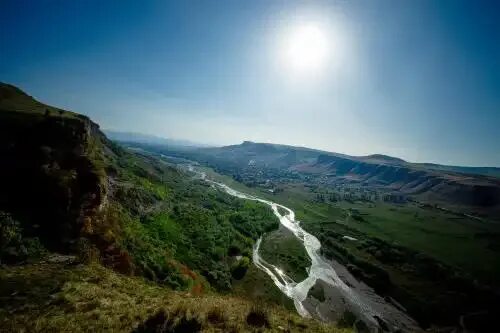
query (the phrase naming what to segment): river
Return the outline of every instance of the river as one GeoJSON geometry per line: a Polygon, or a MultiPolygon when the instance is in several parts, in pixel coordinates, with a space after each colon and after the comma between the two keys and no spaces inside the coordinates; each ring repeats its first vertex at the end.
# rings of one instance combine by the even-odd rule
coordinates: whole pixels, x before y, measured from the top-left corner
{"type": "Polygon", "coordinates": [[[308,277],[302,281],[296,282],[280,268],[264,260],[259,253],[262,237],[258,239],[253,248],[253,261],[256,266],[267,274],[278,288],[293,301],[298,313],[306,318],[312,315],[322,318],[319,314],[313,314],[306,308],[305,304],[310,289],[315,285],[318,280],[335,290],[335,294],[340,296],[343,301],[348,303],[346,308],[353,313],[369,327],[378,330],[380,326],[380,321],[389,322],[393,328],[415,327],[413,320],[400,312],[389,304],[380,305],[385,301],[375,294],[368,297],[366,293],[361,293],[347,285],[339,276],[331,263],[323,258],[320,254],[321,243],[317,238],[303,229],[296,218],[293,210],[277,203],[238,191],[222,183],[207,178],[206,174],[189,166],[189,171],[194,172],[207,182],[233,196],[243,199],[257,201],[270,206],[274,214],[279,220],[282,226],[294,234],[302,243],[311,261],[311,265],[308,269],[308,277]],[[279,211],[280,207],[283,213],[279,211]]]}

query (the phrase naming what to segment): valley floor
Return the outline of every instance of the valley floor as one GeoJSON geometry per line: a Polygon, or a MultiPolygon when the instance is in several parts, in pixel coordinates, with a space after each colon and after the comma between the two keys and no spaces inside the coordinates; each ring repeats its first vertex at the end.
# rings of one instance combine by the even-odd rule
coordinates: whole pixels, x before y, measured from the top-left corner
{"type": "MultiPolygon", "coordinates": [[[[237,189],[284,205],[293,209],[303,228],[321,240],[323,256],[344,266],[356,279],[364,282],[396,307],[403,309],[426,329],[467,329],[480,332],[490,332],[489,327],[495,323],[500,299],[493,288],[498,285],[500,275],[498,249],[499,224],[493,221],[473,219],[465,215],[414,202],[398,203],[377,202],[366,200],[328,200],[332,189],[313,187],[298,183],[280,183],[280,192],[270,193],[268,189],[257,186],[248,187],[229,176],[219,174],[208,168],[204,168],[208,175],[237,189]]],[[[286,266],[292,261],[284,256],[277,256],[282,265],[286,266]]],[[[325,291],[318,290],[319,298],[325,298],[325,291]]],[[[324,316],[338,319],[328,315],[324,316]]]]}

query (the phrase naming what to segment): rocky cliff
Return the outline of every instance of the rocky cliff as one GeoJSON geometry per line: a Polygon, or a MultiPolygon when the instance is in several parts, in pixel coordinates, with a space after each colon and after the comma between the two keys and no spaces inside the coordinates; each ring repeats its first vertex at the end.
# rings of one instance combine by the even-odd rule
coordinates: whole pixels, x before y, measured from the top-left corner
{"type": "Polygon", "coordinates": [[[0,210],[7,211],[23,224],[26,234],[36,234],[49,249],[67,250],[72,246],[80,231],[86,217],[96,214],[105,199],[107,190],[105,173],[103,165],[102,147],[106,140],[99,130],[98,126],[86,117],[42,104],[15,87],[5,84],[0,84],[0,154],[2,162],[0,166],[0,210]]]}

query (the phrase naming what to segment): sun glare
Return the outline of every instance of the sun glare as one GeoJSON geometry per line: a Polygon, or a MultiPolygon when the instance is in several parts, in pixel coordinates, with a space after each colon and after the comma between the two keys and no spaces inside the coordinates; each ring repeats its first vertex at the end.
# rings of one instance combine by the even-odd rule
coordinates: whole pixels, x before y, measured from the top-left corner
{"type": "Polygon", "coordinates": [[[286,62],[293,70],[304,73],[312,73],[322,68],[327,61],[329,48],[326,34],[319,27],[312,24],[301,26],[292,31],[288,37],[285,47],[285,52],[286,62]]]}

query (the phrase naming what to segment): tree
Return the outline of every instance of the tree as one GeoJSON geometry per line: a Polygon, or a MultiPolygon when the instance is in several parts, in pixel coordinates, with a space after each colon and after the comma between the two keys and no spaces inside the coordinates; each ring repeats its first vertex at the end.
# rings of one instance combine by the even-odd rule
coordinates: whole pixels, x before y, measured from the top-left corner
{"type": "Polygon", "coordinates": [[[241,280],[245,275],[250,265],[250,259],[247,257],[242,257],[241,259],[234,264],[233,264],[231,269],[231,273],[234,279],[239,280],[241,280]]]}

